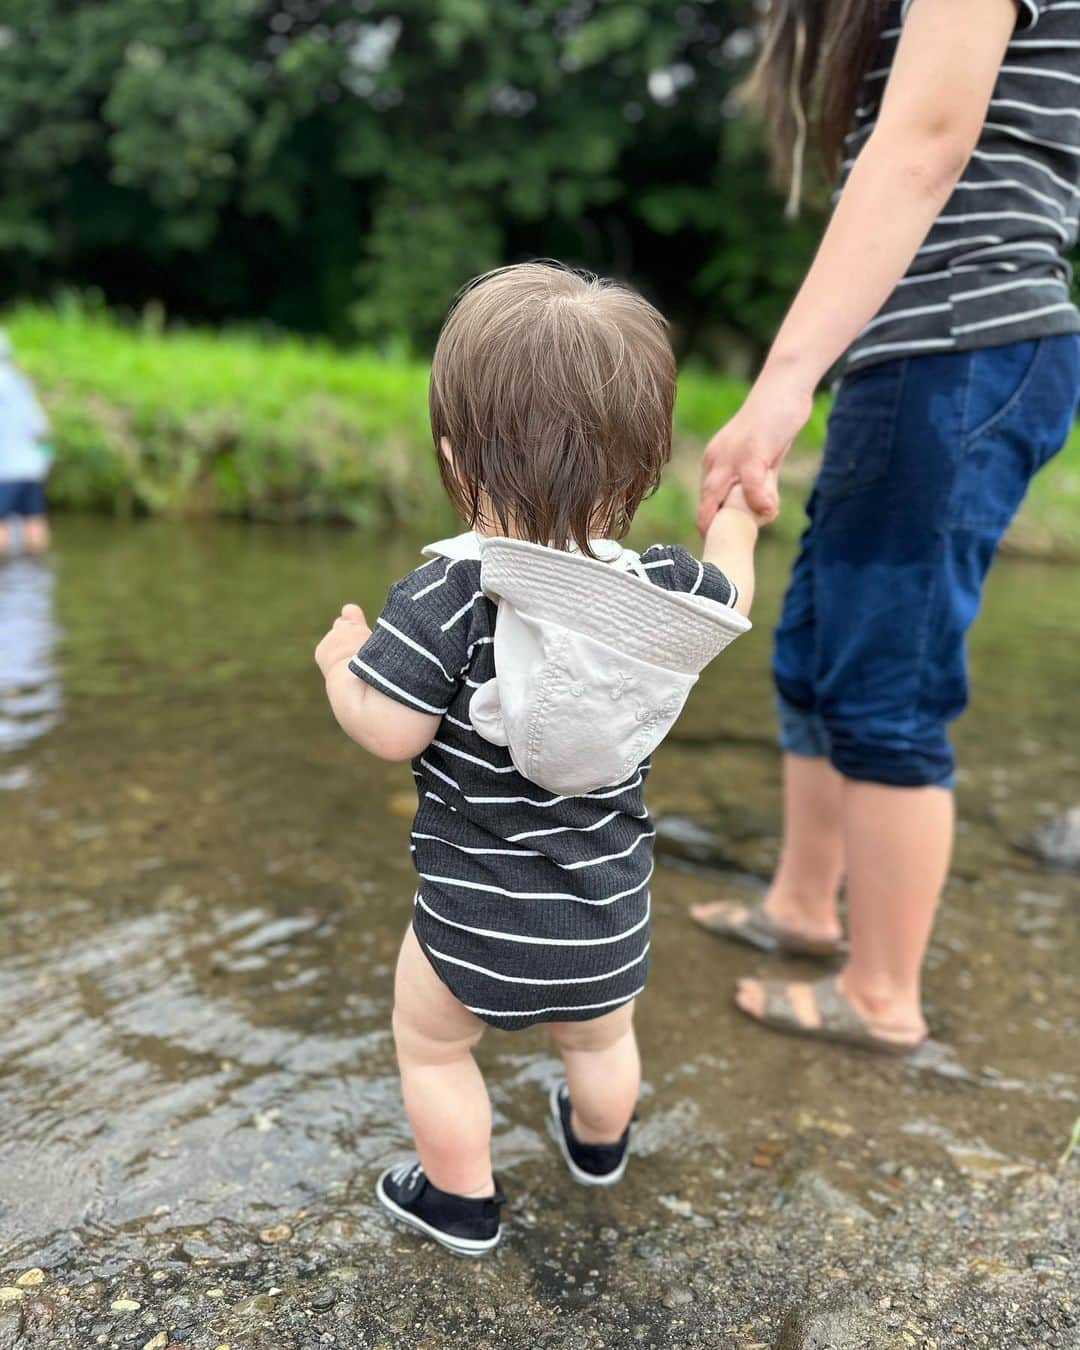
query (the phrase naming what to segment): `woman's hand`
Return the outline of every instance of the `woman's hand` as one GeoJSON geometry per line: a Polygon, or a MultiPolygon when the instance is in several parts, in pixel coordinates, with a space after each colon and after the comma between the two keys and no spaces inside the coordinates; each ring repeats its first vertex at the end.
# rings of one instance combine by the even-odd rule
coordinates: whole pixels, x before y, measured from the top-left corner
{"type": "Polygon", "coordinates": [[[363,611],[357,604],[345,604],[330,629],[320,641],[315,650],[315,660],[325,679],[333,668],[352,657],[372,634],[363,611]]]}
{"type": "Polygon", "coordinates": [[[715,514],[737,483],[741,485],[751,512],[764,524],[776,517],[779,506],[776,472],[795,437],[811,414],[812,394],[762,377],[753,387],[740,410],[711,439],[704,453],[701,489],[697,520],[699,530],[705,534],[715,514]]]}

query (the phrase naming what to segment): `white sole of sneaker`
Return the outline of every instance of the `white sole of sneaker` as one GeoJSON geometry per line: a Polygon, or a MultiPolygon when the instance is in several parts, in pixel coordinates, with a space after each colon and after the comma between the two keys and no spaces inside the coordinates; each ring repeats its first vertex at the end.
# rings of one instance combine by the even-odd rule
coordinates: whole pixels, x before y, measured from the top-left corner
{"type": "Polygon", "coordinates": [[[489,1239],[465,1239],[446,1234],[399,1206],[383,1189],[383,1183],[390,1170],[378,1178],[375,1188],[376,1199],[385,1211],[397,1221],[429,1237],[454,1254],[467,1257],[479,1257],[495,1248],[500,1240],[501,1232],[489,1239]]]}
{"type": "Polygon", "coordinates": [[[562,1156],[572,1179],[580,1185],[595,1187],[608,1187],[616,1184],[624,1177],[629,1161],[629,1148],[625,1153],[618,1167],[611,1172],[600,1176],[586,1172],[577,1165],[569,1151],[562,1127],[559,1109],[559,1096],[562,1083],[555,1083],[549,1095],[549,1104],[548,1129],[562,1156]]]}

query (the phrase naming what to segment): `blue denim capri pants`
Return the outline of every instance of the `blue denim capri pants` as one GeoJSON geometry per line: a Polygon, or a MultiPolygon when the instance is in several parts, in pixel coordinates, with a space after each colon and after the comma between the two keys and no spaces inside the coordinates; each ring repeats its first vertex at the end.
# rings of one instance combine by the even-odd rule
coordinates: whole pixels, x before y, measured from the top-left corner
{"type": "Polygon", "coordinates": [[[977,613],[986,572],[1034,474],[1061,448],[1070,430],[1080,388],[1080,335],[1069,334],[976,350],[907,357],[877,364],[842,380],[830,418],[822,466],[807,507],[810,523],[802,539],[775,634],[773,672],[778,698],[782,749],[793,754],[826,757],[845,777],[897,786],[952,785],[955,763],[946,728],[967,703],[966,633],[977,613]]]}

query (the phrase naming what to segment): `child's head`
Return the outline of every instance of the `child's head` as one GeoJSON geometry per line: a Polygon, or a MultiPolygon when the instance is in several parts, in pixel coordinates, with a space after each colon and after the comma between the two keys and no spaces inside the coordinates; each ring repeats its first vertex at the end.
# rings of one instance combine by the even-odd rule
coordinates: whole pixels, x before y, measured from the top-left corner
{"type": "Polygon", "coordinates": [[[444,324],[433,359],[430,388],[431,423],[443,481],[453,503],[469,524],[560,548],[575,544],[587,553],[589,538],[622,536],[642,499],[655,488],[670,454],[676,367],[664,318],[642,298],[626,288],[546,263],[530,263],[498,269],[472,282],[462,291],[444,324]]]}

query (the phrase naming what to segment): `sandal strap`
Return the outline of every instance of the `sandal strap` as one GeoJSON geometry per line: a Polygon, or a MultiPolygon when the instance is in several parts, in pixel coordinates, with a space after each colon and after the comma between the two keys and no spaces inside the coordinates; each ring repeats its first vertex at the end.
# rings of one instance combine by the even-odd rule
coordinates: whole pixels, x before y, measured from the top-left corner
{"type": "Polygon", "coordinates": [[[767,945],[776,945],[782,940],[782,931],[765,910],[763,901],[758,901],[747,908],[745,917],[741,922],[735,923],[729,920],[728,927],[729,931],[739,933],[742,937],[752,936],[767,945]]]}
{"type": "Polygon", "coordinates": [[[763,1009],[764,1017],[774,1022],[798,1027],[802,1025],[790,1000],[787,990],[787,981],[765,979],[761,983],[763,994],[763,1009]]]}
{"type": "Polygon", "coordinates": [[[819,1014],[821,1027],[847,1035],[876,1039],[848,999],[840,990],[834,978],[826,978],[815,982],[812,986],[813,995],[819,1014]]]}

